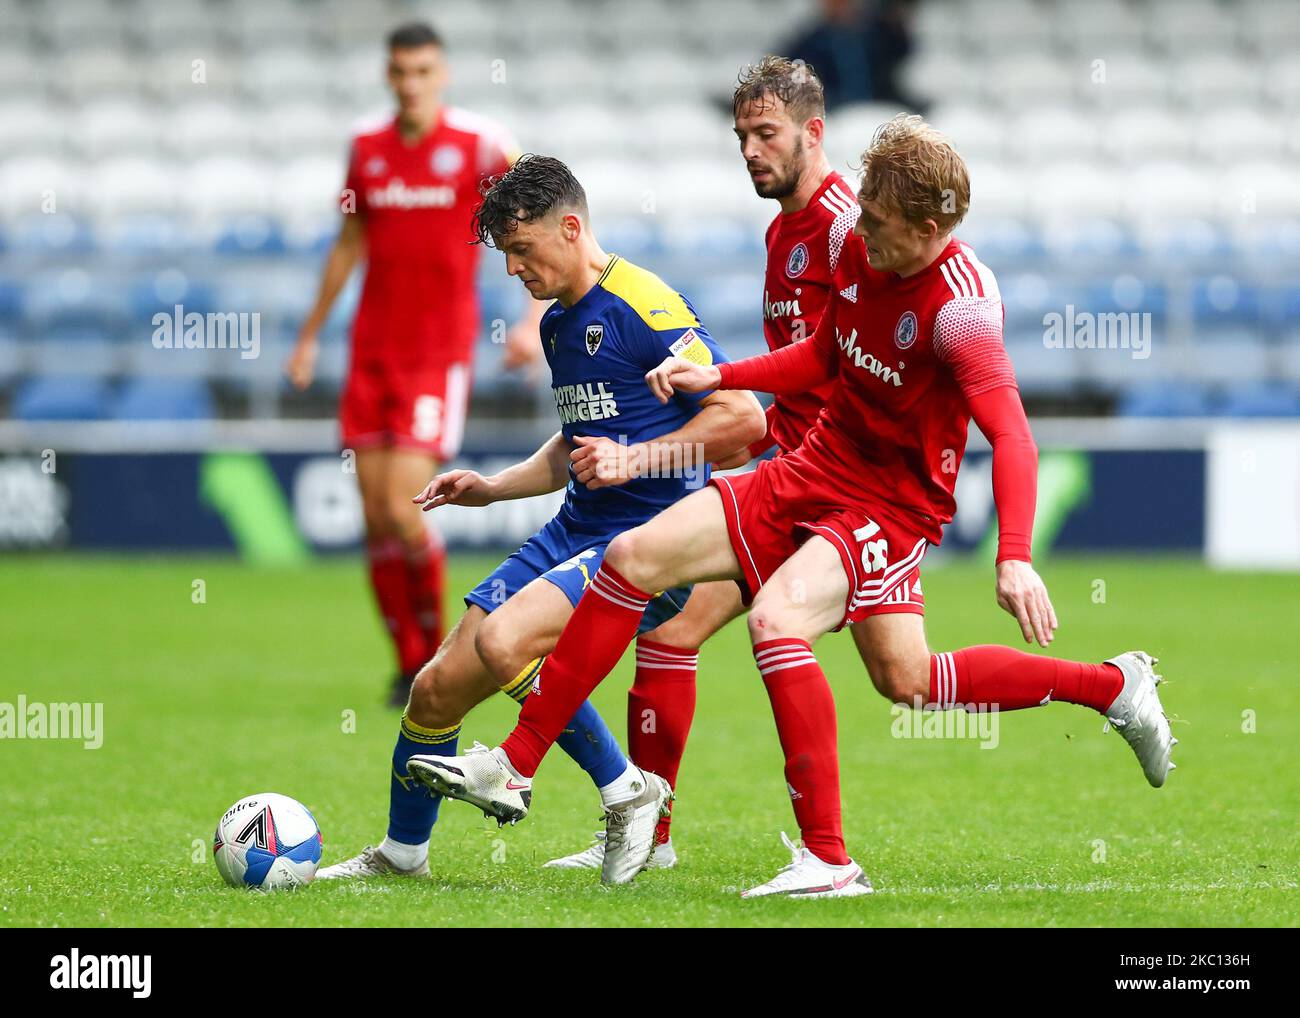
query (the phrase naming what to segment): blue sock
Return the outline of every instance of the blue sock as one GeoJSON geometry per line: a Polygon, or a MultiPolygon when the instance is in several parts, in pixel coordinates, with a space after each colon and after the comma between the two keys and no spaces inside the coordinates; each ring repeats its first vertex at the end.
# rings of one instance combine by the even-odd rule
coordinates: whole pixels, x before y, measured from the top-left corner
{"type": "Polygon", "coordinates": [[[444,729],[425,728],[410,721],[404,713],[394,749],[390,779],[390,819],[387,836],[394,841],[411,845],[419,845],[429,841],[442,798],[407,774],[406,765],[409,758],[414,754],[456,756],[460,724],[444,729]]]}
{"type": "MultiPolygon", "coordinates": [[[[584,702],[567,725],[556,744],[586,771],[598,789],[618,778],[628,766],[628,761],[609,729],[589,700],[584,702]]],[[[540,670],[542,658],[529,663],[503,691],[522,705],[531,691],[533,681],[540,670]]]]}

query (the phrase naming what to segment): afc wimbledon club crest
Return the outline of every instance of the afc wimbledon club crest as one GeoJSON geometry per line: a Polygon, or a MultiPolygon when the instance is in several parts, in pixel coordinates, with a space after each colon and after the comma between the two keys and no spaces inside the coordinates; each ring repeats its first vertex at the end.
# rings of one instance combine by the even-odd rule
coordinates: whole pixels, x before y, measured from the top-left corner
{"type": "Polygon", "coordinates": [[[791,251],[787,261],[786,271],[787,277],[794,278],[802,274],[808,266],[809,258],[808,249],[804,243],[799,243],[791,251]]]}
{"type": "Polygon", "coordinates": [[[589,355],[594,355],[597,351],[601,343],[603,336],[603,325],[597,324],[586,326],[585,337],[585,342],[587,351],[589,355]]]}
{"type": "Polygon", "coordinates": [[[901,350],[907,350],[913,345],[917,337],[918,325],[916,314],[909,310],[901,316],[896,326],[894,340],[897,347],[901,350]]]}
{"type": "Polygon", "coordinates": [[[433,153],[430,160],[430,167],[433,173],[442,177],[449,177],[454,175],[462,168],[464,161],[464,156],[459,148],[449,145],[438,146],[433,153]]]}

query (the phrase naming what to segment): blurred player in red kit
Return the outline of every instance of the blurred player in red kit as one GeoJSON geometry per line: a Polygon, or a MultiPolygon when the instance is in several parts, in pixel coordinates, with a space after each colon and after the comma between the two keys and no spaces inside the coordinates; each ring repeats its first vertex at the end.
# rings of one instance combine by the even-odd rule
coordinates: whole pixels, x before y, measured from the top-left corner
{"type": "MultiPolygon", "coordinates": [[[[441,103],[448,75],[442,40],[428,24],[412,23],[389,35],[387,77],[399,111],[361,128],[353,138],[342,204],[342,228],[324,266],[317,300],[302,326],[285,371],[299,390],[311,384],[318,352],[318,335],[335,300],[359,260],[366,259],[364,286],[352,331],[351,359],[340,407],[341,442],[354,452],[363,505],[371,583],[399,660],[392,704],[405,705],[413,676],[437,648],[443,636],[444,548],[411,498],[459,449],[469,397],[473,348],[479,324],[474,276],[481,247],[475,245],[471,219],[483,180],[505,171],[519,155],[506,130],[482,117],[441,103]]],[[[544,305],[534,301],[506,336],[506,367],[521,366],[540,354],[537,326],[544,305]]]]}
{"type": "MultiPolygon", "coordinates": [[[[831,691],[811,646],[821,636],[853,622],[864,626],[867,642],[858,641],[876,686],[897,702],[933,709],[1020,710],[1066,701],[1101,713],[1130,746],[1151,786],[1166,782],[1174,743],[1159,697],[1153,657],[1133,650],[1099,663],[1068,661],[989,644],[932,654],[925,635],[919,571],[922,559],[956,511],[953,493],[971,419],[991,442],[999,537],[995,595],[1028,642],[1049,646],[1058,622],[1045,586],[1030,562],[1038,457],[1002,338],[1003,310],[995,277],[953,233],[970,205],[967,167],[946,139],[918,117],[900,115],[879,129],[865,153],[857,198],[861,214],[837,264],[829,303],[811,339],[735,363],[701,366],[672,356],[646,376],[657,397],[735,388],[792,394],[831,382],[827,405],[799,447],[736,477],[713,476],[710,485],[615,539],[540,674],[518,724],[498,748],[438,760],[438,792],[473,802],[497,802],[512,820],[527,814],[537,768],[572,712],[617,664],[653,591],[685,582],[734,578],[752,605],[748,621],[754,656],[769,696],[785,761],[785,780],[803,839],[788,867],[744,896],[840,897],[871,893],[871,883],[846,852],[841,822],[836,715],[831,691]]],[[[737,760],[735,780],[750,782],[745,763],[737,760]]]]}

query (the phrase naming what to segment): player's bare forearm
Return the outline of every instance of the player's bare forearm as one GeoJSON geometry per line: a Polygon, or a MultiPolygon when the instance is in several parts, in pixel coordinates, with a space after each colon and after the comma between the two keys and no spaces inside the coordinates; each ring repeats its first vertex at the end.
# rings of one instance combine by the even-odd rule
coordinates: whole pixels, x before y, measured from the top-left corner
{"type": "Polygon", "coordinates": [[[562,433],[558,432],[528,458],[488,478],[495,500],[507,500],[531,497],[559,490],[567,486],[571,445],[562,433]]]}
{"type": "Polygon", "coordinates": [[[323,325],[337,297],[362,256],[365,245],[363,218],[356,214],[344,215],[340,231],[325,261],[316,300],[302,328],[302,333],[314,335],[323,325]]]}
{"type": "Polygon", "coordinates": [[[751,392],[712,393],[701,402],[701,408],[684,427],[650,440],[629,446],[606,437],[575,436],[575,449],[570,456],[572,471],[576,480],[591,489],[620,485],[640,476],[677,476],[679,472],[691,472],[703,469],[705,464],[729,457],[766,434],[766,416],[751,392]]]}
{"type": "Polygon", "coordinates": [[[691,464],[695,466],[694,456],[701,455],[703,463],[729,459],[763,437],[766,432],[766,417],[761,405],[751,391],[715,391],[701,401],[701,409],[683,427],[645,443],[647,463],[653,468],[662,461],[666,463],[687,462],[686,455],[692,455],[691,464]]]}

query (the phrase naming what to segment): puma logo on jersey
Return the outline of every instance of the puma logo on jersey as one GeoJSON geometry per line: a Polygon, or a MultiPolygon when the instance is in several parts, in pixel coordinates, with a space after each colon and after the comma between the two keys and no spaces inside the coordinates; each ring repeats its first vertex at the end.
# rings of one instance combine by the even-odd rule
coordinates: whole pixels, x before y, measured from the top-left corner
{"type": "Polygon", "coordinates": [[[847,337],[836,328],[837,342],[841,349],[853,362],[856,367],[864,369],[869,373],[887,383],[899,387],[903,384],[899,372],[878,360],[874,355],[857,347],[857,330],[853,329],[847,337]]]}
{"type": "Polygon", "coordinates": [[[764,290],[764,318],[770,320],[790,316],[799,317],[803,314],[797,298],[783,301],[770,301],[768,291],[764,290]]]}
{"type": "Polygon", "coordinates": [[[857,303],[857,293],[858,287],[856,283],[845,288],[840,291],[840,296],[851,303],[857,303]]]}

